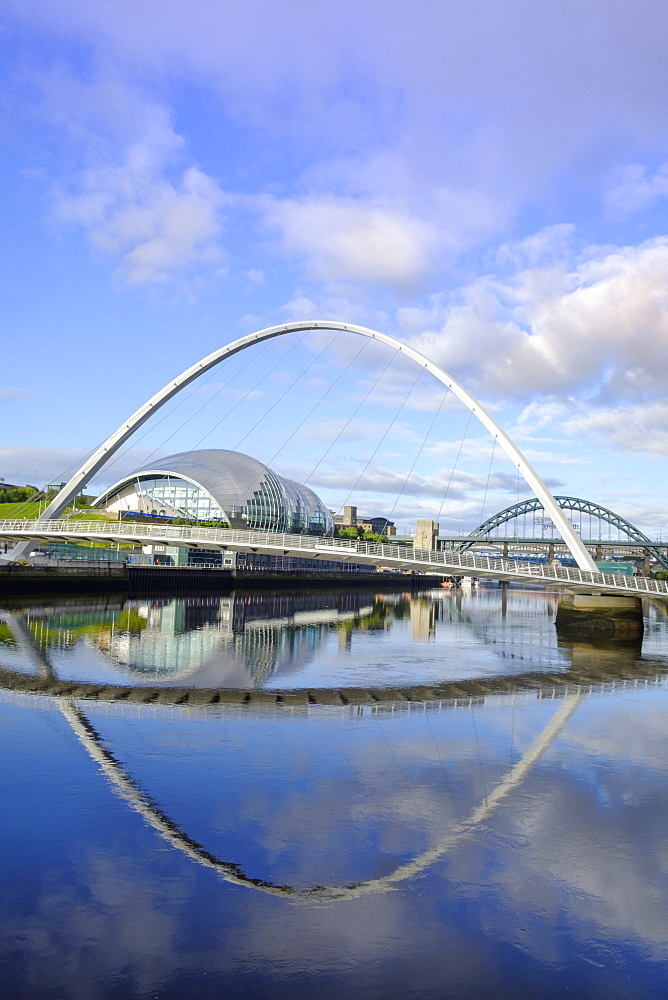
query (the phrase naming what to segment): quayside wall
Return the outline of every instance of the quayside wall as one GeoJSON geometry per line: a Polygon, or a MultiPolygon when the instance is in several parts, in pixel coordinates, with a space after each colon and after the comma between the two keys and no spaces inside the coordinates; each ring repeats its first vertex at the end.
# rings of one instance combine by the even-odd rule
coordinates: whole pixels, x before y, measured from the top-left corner
{"type": "Polygon", "coordinates": [[[436,588],[440,585],[443,577],[420,574],[321,572],[224,570],[207,568],[158,566],[136,567],[115,563],[103,563],[83,566],[12,567],[0,570],[0,597],[25,594],[90,594],[125,591],[131,597],[152,596],[156,594],[218,592],[237,590],[292,590],[359,587],[381,591],[436,588]]]}

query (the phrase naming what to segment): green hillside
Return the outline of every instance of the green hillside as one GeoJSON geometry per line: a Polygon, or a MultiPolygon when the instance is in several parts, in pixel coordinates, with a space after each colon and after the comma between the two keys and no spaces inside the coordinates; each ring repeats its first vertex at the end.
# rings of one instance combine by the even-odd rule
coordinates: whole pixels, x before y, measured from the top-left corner
{"type": "MultiPolygon", "coordinates": [[[[32,519],[39,517],[47,505],[45,501],[38,502],[0,503],[0,519],[11,519],[15,518],[32,519]]],[[[99,510],[90,508],[77,508],[77,513],[73,515],[72,519],[77,521],[81,520],[88,521],[107,521],[114,518],[99,510]]],[[[66,514],[70,513],[74,508],[70,507],[66,510],[66,514]]]]}

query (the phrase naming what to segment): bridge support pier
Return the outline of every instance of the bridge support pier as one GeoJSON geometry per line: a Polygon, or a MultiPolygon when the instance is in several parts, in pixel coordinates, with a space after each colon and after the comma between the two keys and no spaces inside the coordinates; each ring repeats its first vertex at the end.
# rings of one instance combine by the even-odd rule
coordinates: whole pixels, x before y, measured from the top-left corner
{"type": "Polygon", "coordinates": [[[558,635],[565,638],[580,636],[620,639],[642,639],[644,626],[641,599],[637,597],[609,595],[596,595],[581,593],[567,593],[562,595],[559,601],[556,618],[556,627],[558,635]]]}

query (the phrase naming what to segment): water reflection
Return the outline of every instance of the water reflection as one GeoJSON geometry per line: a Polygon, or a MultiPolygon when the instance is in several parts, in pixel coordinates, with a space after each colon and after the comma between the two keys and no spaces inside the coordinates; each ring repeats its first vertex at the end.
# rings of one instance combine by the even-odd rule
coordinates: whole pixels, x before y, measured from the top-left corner
{"type": "Polygon", "coordinates": [[[581,645],[557,640],[553,622],[557,597],[547,591],[491,588],[423,594],[382,594],[351,592],[304,594],[256,594],[123,601],[98,598],[58,601],[0,611],[0,669],[86,683],[166,687],[299,690],[343,687],[399,688],[467,679],[513,678],[536,673],[547,675],[621,673],[639,664],[655,673],[665,669],[668,620],[660,607],[648,606],[644,645],[617,642],[581,645]]]}
{"type": "Polygon", "coordinates": [[[666,874],[668,702],[666,617],[650,607],[643,648],[615,643],[559,643],[554,635],[549,593],[490,589],[466,594],[242,595],[197,601],[57,601],[7,609],[0,620],[1,682],[40,676],[46,695],[0,691],[1,789],[8,820],[0,826],[0,850],[5,860],[0,908],[0,952],[4,995],[29,1000],[56,998],[119,1000],[317,996],[326,1000],[392,998],[600,998],[644,1000],[664,995],[668,986],[668,881],[666,874]],[[131,680],[135,685],[243,680],[253,690],[361,677],[389,688],[387,699],[369,705],[188,708],[79,698],[56,680],[76,676],[131,680]],[[406,702],[390,686],[402,678],[474,679],[479,696],[406,702]]]}
{"type": "Polygon", "coordinates": [[[637,1000],[664,995],[666,984],[668,890],[665,859],[668,686],[663,683],[549,699],[529,693],[488,698],[485,702],[398,711],[380,706],[294,711],[211,710],[195,713],[177,708],[27,700],[11,694],[1,704],[4,771],[3,790],[13,821],[0,827],[0,847],[6,860],[0,951],[6,995],[19,997],[220,997],[264,996],[385,997],[608,997],[637,1000]]]}
{"type": "Polygon", "coordinates": [[[495,782],[491,789],[486,788],[483,800],[458,821],[450,824],[448,829],[434,845],[385,874],[338,886],[311,885],[301,889],[294,884],[280,883],[248,874],[236,862],[220,859],[194,840],[169,817],[133,779],[114,754],[109,750],[81,707],[68,699],[60,703],[61,711],[94,762],[100,766],[115,792],[135,810],[162,837],[171,845],[199,864],[212,869],[226,881],[273,895],[288,896],[292,899],[310,903],[328,900],[355,899],[370,893],[384,892],[426,870],[489,819],[504,799],[518,788],[530,770],[559,734],[581,702],[583,694],[565,696],[544,728],[525,750],[519,760],[495,782]]]}
{"type": "MultiPolygon", "coordinates": [[[[36,606],[4,612],[0,628],[0,646],[17,652],[36,647],[59,668],[59,676],[95,680],[107,680],[115,668],[116,679],[155,684],[185,682],[192,686],[226,685],[240,687],[261,687],[271,676],[287,676],[300,670],[314,655],[330,629],[342,627],[371,628],[380,608],[374,608],[374,595],[344,593],[324,595],[265,595],[159,599],[151,601],[110,602],[95,598],[75,604],[36,606]],[[20,643],[18,628],[33,641],[20,643]]],[[[23,667],[44,668],[29,654],[23,667]]]]}

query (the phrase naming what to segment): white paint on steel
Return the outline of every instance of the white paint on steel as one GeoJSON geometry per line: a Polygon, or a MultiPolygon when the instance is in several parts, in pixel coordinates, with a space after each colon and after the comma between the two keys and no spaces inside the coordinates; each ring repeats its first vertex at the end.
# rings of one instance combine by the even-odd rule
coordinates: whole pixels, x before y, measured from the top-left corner
{"type": "MultiPolygon", "coordinates": [[[[45,509],[42,518],[56,518],[82,490],[114,454],[157,410],[198,377],[226,359],[258,343],[292,333],[325,330],[347,331],[386,344],[415,361],[431,373],[460,399],[493,436],[516,467],[550,516],[580,568],[592,572],[598,571],[593,559],[543,481],[511,439],[481,404],[449,374],[409,345],[391,336],[362,326],[335,321],[305,321],[274,326],[243,337],[212,353],[188,369],[153,396],[111,435],[83,464],[45,509]]],[[[15,559],[27,554],[33,546],[29,541],[18,545],[8,557],[15,559]]]]}

